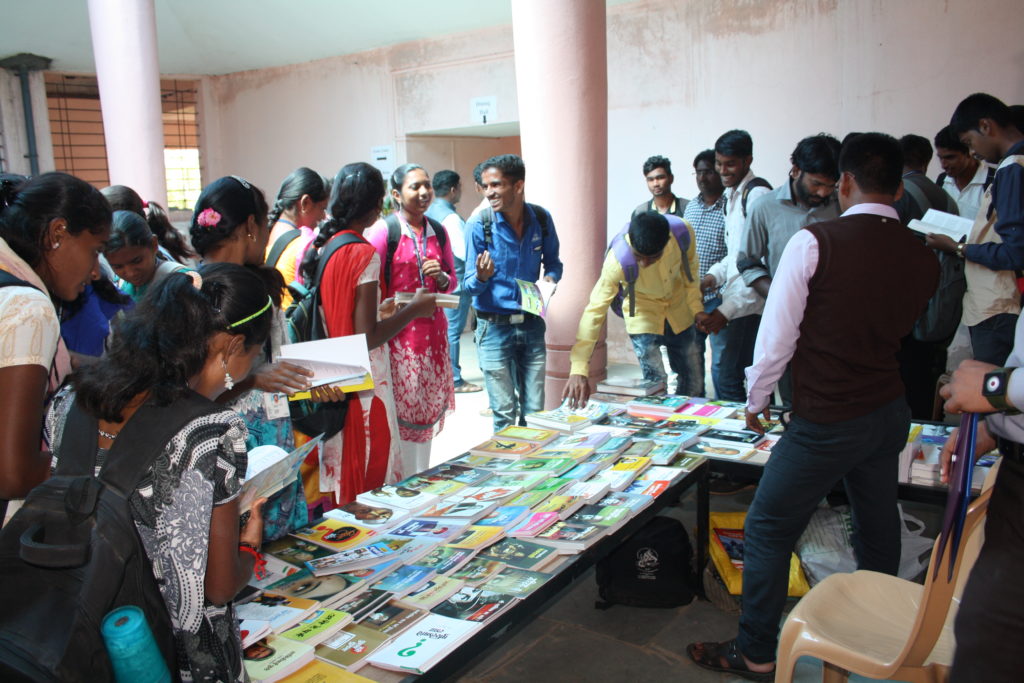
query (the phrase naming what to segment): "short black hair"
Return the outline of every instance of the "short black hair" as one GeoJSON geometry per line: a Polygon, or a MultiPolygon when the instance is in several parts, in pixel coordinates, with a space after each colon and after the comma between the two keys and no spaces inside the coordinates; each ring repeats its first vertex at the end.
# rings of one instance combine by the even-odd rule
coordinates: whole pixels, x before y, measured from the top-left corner
{"type": "Polygon", "coordinates": [[[834,180],[839,178],[838,161],[841,149],[841,144],[836,138],[825,133],[820,133],[812,136],[806,137],[799,142],[791,155],[791,163],[805,173],[818,174],[830,177],[834,180]]]}
{"type": "Polygon", "coordinates": [[[1013,124],[1020,133],[1024,134],[1024,105],[1018,104],[1016,105],[1011,105],[1008,107],[1010,111],[1013,124]]]}
{"type": "Polygon", "coordinates": [[[940,130],[935,136],[933,141],[936,148],[946,149],[964,154],[970,154],[969,148],[958,137],[953,131],[951,126],[947,125],[940,130]]]}
{"type": "Polygon", "coordinates": [[[979,130],[980,120],[984,118],[991,119],[1000,126],[1015,126],[1012,115],[1009,107],[996,97],[985,93],[975,93],[962,100],[955,109],[950,121],[954,134],[959,135],[971,130],[979,130]]]}
{"type": "Polygon", "coordinates": [[[693,161],[693,166],[696,170],[697,165],[702,161],[709,163],[713,166],[715,162],[715,153],[713,149],[707,149],[697,154],[693,161]]]}
{"type": "Polygon", "coordinates": [[[482,178],[482,174],[486,161],[477,164],[474,168],[473,173],[473,177],[475,182],[477,186],[483,186],[482,178]]]}
{"type": "Polygon", "coordinates": [[[752,138],[746,130],[735,129],[722,134],[717,140],[714,147],[715,152],[724,156],[745,157],[752,155],[752,138]]]}
{"type": "Polygon", "coordinates": [[[886,134],[873,132],[859,134],[846,140],[839,161],[839,168],[842,173],[850,173],[855,179],[859,188],[864,192],[891,195],[895,195],[902,181],[903,155],[899,142],[894,138],[886,134]]]}
{"type": "Polygon", "coordinates": [[[907,134],[900,138],[899,143],[903,154],[905,166],[916,169],[926,167],[931,161],[933,154],[933,150],[930,142],[925,137],[914,134],[907,134]]]}
{"type": "Polygon", "coordinates": [[[655,155],[648,158],[643,165],[643,175],[645,176],[657,168],[663,168],[668,175],[672,177],[671,163],[669,159],[663,156],[655,155]]]}
{"type": "Polygon", "coordinates": [[[670,229],[668,221],[664,216],[656,211],[648,211],[634,215],[631,219],[628,233],[632,249],[645,256],[653,256],[659,253],[665,248],[670,236],[670,229]]]}
{"type": "Polygon", "coordinates": [[[437,197],[447,197],[460,183],[460,176],[455,170],[441,170],[436,173],[433,178],[433,189],[437,197]]]}
{"type": "Polygon", "coordinates": [[[512,182],[525,181],[525,164],[520,156],[512,154],[503,154],[494,156],[483,162],[481,170],[481,176],[484,171],[493,168],[499,171],[512,182]]]}

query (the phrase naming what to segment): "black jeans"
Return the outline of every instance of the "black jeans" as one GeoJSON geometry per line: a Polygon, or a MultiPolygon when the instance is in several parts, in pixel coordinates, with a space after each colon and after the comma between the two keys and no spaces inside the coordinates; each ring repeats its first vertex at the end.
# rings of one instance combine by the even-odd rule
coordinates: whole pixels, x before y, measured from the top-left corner
{"type": "Polygon", "coordinates": [[[1002,366],[1005,362],[1014,345],[1014,337],[1018,314],[1004,314],[993,316],[976,325],[968,327],[969,331],[974,359],[984,362],[1002,366]]]}
{"type": "Polygon", "coordinates": [[[859,568],[896,575],[900,559],[900,522],[897,504],[898,484],[898,456],[906,441],[910,416],[903,396],[863,416],[835,423],[815,424],[796,415],[772,452],[746,518],[742,602],[738,641],[741,652],[754,662],[765,663],[775,661],[780,622],[787,595],[790,556],[817,505],[839,480],[843,480],[852,509],[853,545],[859,568]]]}
{"type": "Polygon", "coordinates": [[[955,623],[955,632],[957,644],[950,680],[955,683],[968,682],[988,683],[1021,680],[1021,652],[1017,649],[1024,640],[1024,580],[1020,574],[1024,563],[1024,464],[1004,459],[995,484],[986,519],[984,543],[964,590],[955,623]]]}

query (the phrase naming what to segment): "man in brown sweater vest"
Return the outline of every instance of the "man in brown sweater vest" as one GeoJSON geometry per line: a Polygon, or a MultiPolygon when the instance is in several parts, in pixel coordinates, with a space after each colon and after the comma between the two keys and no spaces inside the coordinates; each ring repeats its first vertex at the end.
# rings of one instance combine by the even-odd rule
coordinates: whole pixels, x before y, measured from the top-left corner
{"type": "Polygon", "coordinates": [[[910,416],[896,358],[901,338],[908,334],[937,287],[939,272],[938,258],[900,223],[892,204],[901,194],[902,155],[898,141],[887,135],[868,132],[846,142],[840,157],[839,204],[844,213],[838,219],[813,224],[796,233],[785,249],[765,307],[751,368],[747,368],[747,425],[763,434],[758,415],[765,412],[774,386],[790,360],[793,379],[793,416],[784,435],[773,449],[745,523],[744,575],[739,637],[724,643],[693,643],[687,650],[699,666],[756,680],[772,680],[780,622],[787,593],[790,556],[814,509],[837,482],[843,481],[852,507],[854,548],[859,568],[896,574],[900,558],[900,522],[897,505],[897,457],[907,438],[910,416]]]}

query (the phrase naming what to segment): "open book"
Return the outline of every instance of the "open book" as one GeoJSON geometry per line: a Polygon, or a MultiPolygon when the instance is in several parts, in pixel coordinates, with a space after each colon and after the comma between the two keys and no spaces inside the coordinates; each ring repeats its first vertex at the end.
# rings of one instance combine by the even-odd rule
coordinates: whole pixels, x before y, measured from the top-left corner
{"type": "Polygon", "coordinates": [[[970,232],[974,220],[929,208],[921,220],[913,219],[907,224],[910,229],[921,234],[938,234],[945,235],[958,242],[965,238],[970,232]]]}
{"type": "MultiPolygon", "coordinates": [[[[364,333],[347,336],[285,345],[281,346],[277,361],[286,361],[313,371],[312,386],[332,385],[347,392],[373,388],[368,350],[364,333]]],[[[289,399],[309,398],[308,392],[300,392],[289,399]]]]}
{"type": "Polygon", "coordinates": [[[301,465],[309,453],[319,445],[322,436],[318,436],[289,453],[276,446],[259,446],[249,451],[246,477],[239,494],[240,513],[244,513],[251,508],[252,502],[262,497],[269,497],[295,480],[301,465]]]}
{"type": "Polygon", "coordinates": [[[517,279],[516,282],[520,291],[521,309],[525,312],[540,316],[545,317],[548,306],[557,286],[556,284],[542,279],[536,283],[517,279]]]}

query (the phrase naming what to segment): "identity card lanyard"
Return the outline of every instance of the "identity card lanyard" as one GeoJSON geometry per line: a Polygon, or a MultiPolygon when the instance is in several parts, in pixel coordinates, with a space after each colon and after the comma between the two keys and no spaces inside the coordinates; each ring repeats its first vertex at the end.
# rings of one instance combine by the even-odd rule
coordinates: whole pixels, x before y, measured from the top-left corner
{"type": "Polygon", "coordinates": [[[399,211],[398,217],[403,229],[406,230],[413,244],[413,249],[416,259],[418,276],[420,281],[421,287],[426,288],[426,286],[422,270],[423,262],[427,255],[427,231],[429,224],[424,218],[424,225],[422,231],[423,239],[422,252],[422,257],[415,233],[399,211]]]}

